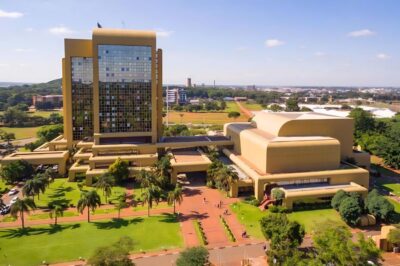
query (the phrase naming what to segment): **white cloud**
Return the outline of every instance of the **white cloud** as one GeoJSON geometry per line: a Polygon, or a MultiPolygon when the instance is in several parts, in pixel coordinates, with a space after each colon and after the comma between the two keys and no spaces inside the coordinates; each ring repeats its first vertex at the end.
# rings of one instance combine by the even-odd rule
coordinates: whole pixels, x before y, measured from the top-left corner
{"type": "Polygon", "coordinates": [[[168,37],[174,33],[174,31],[168,31],[160,29],[159,29],[155,31],[157,32],[156,33],[157,37],[168,37]]]}
{"type": "Polygon", "coordinates": [[[318,57],[322,57],[326,55],[326,53],[325,52],[317,51],[319,52],[315,52],[314,55],[318,57]]]}
{"type": "Polygon", "coordinates": [[[9,65],[5,63],[0,63],[0,67],[7,67],[9,65]]]}
{"type": "Polygon", "coordinates": [[[13,51],[20,52],[29,52],[34,51],[30,48],[17,48],[13,51]]]}
{"type": "Polygon", "coordinates": [[[372,36],[376,34],[375,32],[368,29],[360,29],[362,30],[353,31],[348,33],[348,36],[351,37],[365,37],[372,36]]]}
{"type": "Polygon", "coordinates": [[[18,12],[7,12],[3,10],[0,9],[0,18],[19,18],[23,16],[25,14],[18,12]]]}
{"type": "Polygon", "coordinates": [[[67,27],[63,26],[59,26],[57,27],[53,27],[49,29],[49,32],[54,35],[64,35],[73,33],[73,31],[67,27]]]}
{"type": "Polygon", "coordinates": [[[26,30],[24,31],[28,32],[32,32],[35,30],[31,27],[29,27],[24,29],[26,30]]]}
{"type": "Polygon", "coordinates": [[[390,56],[384,53],[380,53],[376,55],[376,59],[377,58],[381,60],[385,60],[390,58],[390,56]]]}
{"type": "Polygon", "coordinates": [[[269,39],[265,41],[265,45],[269,48],[280,46],[285,44],[286,43],[282,41],[277,39],[269,39]]]}

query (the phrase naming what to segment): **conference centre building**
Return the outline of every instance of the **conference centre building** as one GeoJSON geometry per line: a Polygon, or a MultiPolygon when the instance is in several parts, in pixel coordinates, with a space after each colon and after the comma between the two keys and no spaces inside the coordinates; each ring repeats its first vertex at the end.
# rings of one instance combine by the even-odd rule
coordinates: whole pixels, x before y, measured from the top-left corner
{"type": "Polygon", "coordinates": [[[94,178],[106,172],[110,164],[119,158],[128,162],[132,177],[141,169],[147,170],[165,153],[171,154],[171,182],[176,182],[180,177],[194,173],[203,173],[203,179],[211,162],[205,152],[207,147],[218,148],[221,154],[220,159],[238,172],[239,179],[231,188],[231,196],[253,193],[258,200],[266,199],[273,188],[280,187],[285,193],[284,204],[290,209],[295,201],[332,197],[340,189],[364,194],[368,192],[369,178],[369,154],[353,150],[353,119],[309,112],[257,112],[251,122],[234,122],[225,125],[223,134],[214,136],[163,137],[162,50],[156,48],[156,32],[98,28],[93,30],[92,39],[65,39],[65,56],[62,60],[62,75],[64,134],[43,145],[32,152],[17,152],[2,158],[1,165],[20,160],[25,160],[34,165],[58,165],[59,174],[68,176],[70,181],[85,177],[87,185],[92,184],[94,178]]]}

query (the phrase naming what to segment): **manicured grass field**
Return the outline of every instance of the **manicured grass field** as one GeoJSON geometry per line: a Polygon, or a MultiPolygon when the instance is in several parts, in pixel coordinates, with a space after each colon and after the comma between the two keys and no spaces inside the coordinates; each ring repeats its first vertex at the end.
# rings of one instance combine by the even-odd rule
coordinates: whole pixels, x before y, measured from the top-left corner
{"type": "Polygon", "coordinates": [[[167,215],[143,217],[123,220],[118,219],[88,223],[63,224],[56,227],[50,226],[35,227],[24,230],[18,229],[0,229],[0,265],[39,265],[44,261],[51,263],[78,260],[79,257],[86,258],[90,257],[96,248],[100,246],[110,245],[115,242],[122,236],[130,236],[134,241],[134,248],[131,252],[176,248],[182,247],[183,243],[181,234],[179,224],[173,216],[167,215]]]}
{"type": "Polygon", "coordinates": [[[266,109],[264,108],[259,104],[255,103],[242,103],[243,106],[247,109],[253,111],[260,111],[266,109]]]}
{"type": "Polygon", "coordinates": [[[228,113],[230,112],[237,111],[235,112],[240,112],[240,110],[237,104],[235,103],[237,102],[231,101],[230,102],[226,102],[226,109],[223,111],[228,113]]]}
{"type": "Polygon", "coordinates": [[[15,134],[16,139],[34,138],[37,136],[36,134],[38,130],[41,127],[27,127],[19,128],[1,127],[0,129],[5,131],[6,132],[10,132],[15,134]]]}
{"type": "MultiPolygon", "coordinates": [[[[76,182],[68,182],[67,178],[59,178],[54,181],[46,190],[44,194],[39,194],[39,200],[35,196],[35,202],[38,207],[46,208],[50,202],[55,203],[66,205],[68,206],[72,204],[76,206],[82,192],[79,190],[76,182]]],[[[107,198],[112,200],[120,195],[125,192],[125,188],[121,187],[113,187],[111,197],[107,198]]],[[[102,203],[105,203],[105,198],[101,190],[97,191],[101,198],[102,203]]],[[[90,190],[95,188],[83,186],[83,190],[90,190]]]]}
{"type": "MultiPolygon", "coordinates": [[[[224,112],[198,112],[200,113],[192,112],[169,112],[168,119],[169,123],[174,123],[178,124],[182,123],[187,124],[187,123],[198,124],[220,124],[220,125],[231,122],[245,122],[249,119],[242,114],[240,117],[235,120],[232,118],[228,118],[228,113],[224,112]],[[183,113],[183,117],[179,116],[183,113]]],[[[166,122],[166,118],[164,116],[164,122],[166,122]]]]}
{"type": "MultiPolygon", "coordinates": [[[[259,208],[243,202],[231,204],[231,210],[236,214],[238,219],[246,228],[247,232],[249,235],[258,239],[264,239],[261,231],[259,222],[262,217],[268,214],[268,211],[261,211],[259,208]]],[[[339,224],[345,225],[336,211],[332,209],[325,209],[321,210],[298,211],[287,214],[289,219],[298,222],[304,226],[307,233],[311,233],[314,228],[314,226],[322,222],[329,220],[339,224]]]]}

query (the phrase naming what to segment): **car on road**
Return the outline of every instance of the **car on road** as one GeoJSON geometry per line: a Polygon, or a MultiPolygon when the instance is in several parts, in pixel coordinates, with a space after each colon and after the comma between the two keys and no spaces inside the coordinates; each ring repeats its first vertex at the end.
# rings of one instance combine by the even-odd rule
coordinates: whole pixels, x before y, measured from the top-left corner
{"type": "Polygon", "coordinates": [[[11,189],[8,193],[9,197],[10,196],[18,194],[19,191],[16,189],[11,189]]]}

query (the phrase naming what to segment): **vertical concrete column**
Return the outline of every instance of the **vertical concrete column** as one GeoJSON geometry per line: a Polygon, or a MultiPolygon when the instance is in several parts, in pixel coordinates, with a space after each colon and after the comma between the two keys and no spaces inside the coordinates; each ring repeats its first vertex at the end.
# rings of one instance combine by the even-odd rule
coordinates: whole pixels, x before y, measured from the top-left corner
{"type": "Polygon", "coordinates": [[[171,184],[176,184],[177,180],[177,174],[178,174],[176,169],[172,168],[171,175],[171,184]]]}

